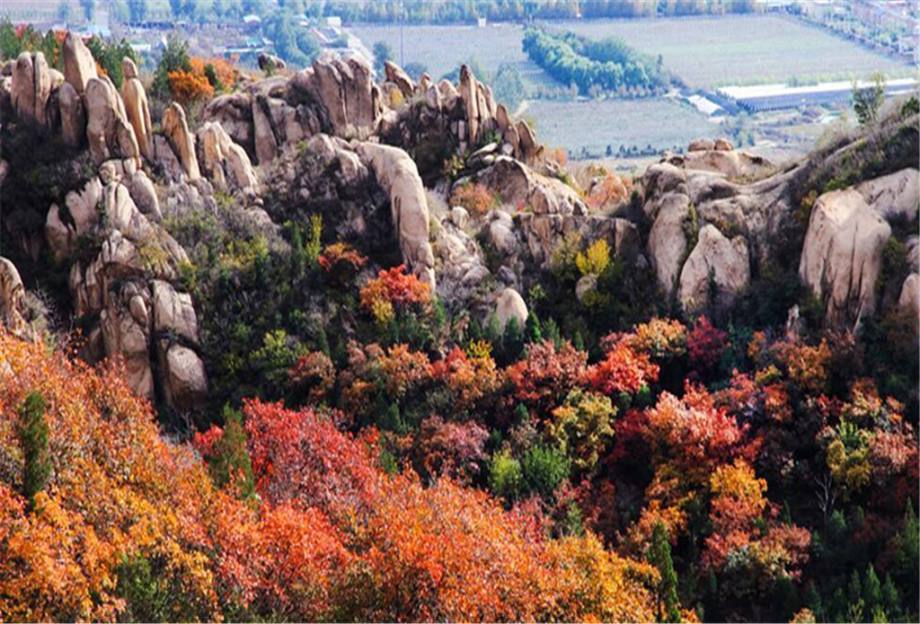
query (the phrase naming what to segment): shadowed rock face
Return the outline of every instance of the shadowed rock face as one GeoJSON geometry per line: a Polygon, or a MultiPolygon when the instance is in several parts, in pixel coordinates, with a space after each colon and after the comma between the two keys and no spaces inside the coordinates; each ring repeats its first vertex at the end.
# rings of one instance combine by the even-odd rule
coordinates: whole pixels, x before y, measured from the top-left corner
{"type": "Polygon", "coordinates": [[[49,101],[52,90],[52,77],[43,53],[39,52],[35,53],[23,52],[18,57],[13,68],[11,86],[11,101],[14,112],[20,119],[34,124],[45,129],[50,129],[52,118],[49,114],[49,101]]]}
{"type": "Polygon", "coordinates": [[[414,162],[402,149],[370,143],[359,143],[356,149],[358,154],[375,173],[377,180],[389,195],[392,217],[396,229],[403,258],[409,269],[435,289],[434,259],[429,239],[429,213],[425,191],[414,162]]]}

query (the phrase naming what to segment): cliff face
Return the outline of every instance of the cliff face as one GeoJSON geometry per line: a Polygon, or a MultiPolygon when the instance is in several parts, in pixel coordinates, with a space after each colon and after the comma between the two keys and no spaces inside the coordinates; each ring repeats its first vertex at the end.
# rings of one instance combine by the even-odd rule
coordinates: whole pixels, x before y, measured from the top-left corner
{"type": "MultiPolygon", "coordinates": [[[[465,66],[457,85],[423,76],[417,84],[391,63],[382,82],[374,83],[370,68],[353,59],[318,60],[307,70],[245,84],[239,91],[213,99],[204,109],[200,126],[192,129],[181,105],[169,104],[155,133],[147,96],[130,60],[122,93],[96,71],[81,40],[70,35],[64,48],[64,76],[47,68],[41,53],[20,55],[0,83],[3,142],[7,150],[26,132],[47,145],[64,145],[54,165],[74,168],[43,206],[14,205],[31,196],[25,182],[44,157],[10,157],[0,165],[5,214],[28,214],[41,228],[18,219],[5,222],[4,241],[22,266],[48,256],[60,282],[67,281],[68,309],[84,330],[84,356],[94,361],[117,353],[124,358],[133,389],[181,411],[198,409],[207,398],[209,362],[201,349],[196,301],[185,279],[196,238],[175,232],[176,221],[196,216],[234,221],[279,246],[284,222],[306,224],[311,213],[323,216],[326,240],[345,241],[368,253],[371,268],[399,262],[433,289],[448,310],[526,323],[528,307],[523,295],[540,284],[565,245],[605,241],[614,261],[633,276],[651,272],[661,300],[688,314],[731,309],[759,277],[780,266],[792,269],[820,301],[828,323],[851,326],[887,304],[917,311],[916,292],[920,279],[916,236],[905,236],[918,211],[918,169],[904,165],[903,145],[917,144],[917,117],[889,120],[871,138],[883,155],[881,165],[852,170],[844,189],[825,192],[827,173],[866,147],[862,137],[783,171],[722,141],[696,141],[685,156],[667,156],[646,171],[630,200],[598,211],[588,208],[593,189],[581,189],[548,157],[526,122],[514,120],[465,66]],[[886,286],[894,295],[876,292],[886,247],[892,237],[907,248],[908,267],[886,286]],[[489,204],[480,212],[447,203],[461,188],[483,188],[489,204]]],[[[0,306],[5,324],[33,337],[23,320],[22,282],[13,264],[4,259],[0,306]]],[[[589,273],[569,295],[583,302],[597,286],[589,273]]],[[[311,293],[322,323],[324,293],[311,293]]]]}

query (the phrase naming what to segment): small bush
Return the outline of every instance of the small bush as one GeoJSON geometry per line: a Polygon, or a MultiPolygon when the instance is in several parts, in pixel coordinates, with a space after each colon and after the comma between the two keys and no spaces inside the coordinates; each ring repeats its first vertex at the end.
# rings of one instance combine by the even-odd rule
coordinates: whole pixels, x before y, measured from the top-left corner
{"type": "Polygon", "coordinates": [[[482,184],[470,182],[455,187],[452,192],[450,204],[453,206],[462,206],[473,216],[479,217],[484,215],[491,209],[499,205],[499,201],[498,197],[482,184]]]}
{"type": "Polygon", "coordinates": [[[510,501],[515,499],[520,492],[523,484],[523,476],[520,462],[513,458],[509,451],[505,450],[494,455],[490,464],[489,481],[490,488],[493,493],[510,501]]]}
{"type": "Polygon", "coordinates": [[[570,461],[562,452],[553,447],[545,447],[541,445],[536,445],[527,450],[521,463],[523,478],[528,490],[539,494],[546,498],[550,497],[562,481],[568,477],[570,469],[570,461]]]}

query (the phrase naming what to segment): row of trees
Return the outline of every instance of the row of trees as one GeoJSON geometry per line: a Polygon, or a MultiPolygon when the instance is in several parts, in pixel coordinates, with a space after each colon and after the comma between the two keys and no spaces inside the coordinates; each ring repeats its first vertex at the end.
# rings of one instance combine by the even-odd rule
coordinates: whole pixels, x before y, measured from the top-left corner
{"type": "Polygon", "coordinates": [[[337,15],[350,22],[392,23],[399,21],[410,23],[471,23],[482,17],[492,21],[530,21],[536,19],[617,18],[628,18],[679,15],[738,13],[750,13],[757,9],[753,0],[506,0],[489,0],[485,2],[475,2],[468,0],[446,0],[438,3],[425,0],[403,0],[367,1],[331,0],[324,3],[323,12],[328,15],[337,15]]]}
{"type": "MultiPolygon", "coordinates": [[[[336,15],[349,22],[391,23],[398,22],[421,24],[473,23],[480,18],[496,21],[528,21],[536,19],[619,18],[736,13],[752,13],[756,8],[753,0],[547,0],[489,0],[485,2],[473,2],[469,0],[447,0],[436,2],[425,0],[391,0],[379,1],[357,0],[278,0],[277,7],[298,16],[318,17],[336,15]]],[[[264,0],[169,0],[169,10],[172,18],[205,21],[254,14],[267,17],[275,13],[275,3],[264,0]]],[[[114,0],[110,6],[117,18],[132,23],[141,23],[151,16],[150,0],[114,0]]],[[[95,14],[98,0],[79,0],[85,20],[91,21],[95,14]]],[[[58,6],[58,17],[63,23],[73,18],[70,1],[62,0],[58,6]]]]}
{"type": "Polygon", "coordinates": [[[574,84],[582,95],[597,93],[597,89],[613,94],[622,89],[644,92],[648,94],[661,92],[670,80],[661,65],[661,59],[654,63],[632,50],[621,41],[614,38],[592,41],[572,33],[554,34],[541,29],[531,28],[525,31],[522,43],[524,52],[550,75],[564,84],[574,84]]]}

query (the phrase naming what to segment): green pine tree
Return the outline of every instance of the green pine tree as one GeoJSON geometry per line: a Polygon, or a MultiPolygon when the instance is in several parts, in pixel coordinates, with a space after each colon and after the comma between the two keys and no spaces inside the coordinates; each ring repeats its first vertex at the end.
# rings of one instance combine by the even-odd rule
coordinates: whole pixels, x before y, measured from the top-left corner
{"type": "Polygon", "coordinates": [[[573,345],[577,350],[581,351],[585,351],[585,344],[584,339],[580,331],[577,329],[573,337],[573,345]]]}
{"type": "Polygon", "coordinates": [[[220,439],[215,443],[212,455],[209,460],[209,469],[213,480],[218,487],[223,487],[232,483],[239,486],[241,498],[250,498],[254,493],[254,479],[252,471],[251,462],[247,449],[247,439],[242,420],[242,414],[225,404],[222,414],[224,422],[224,432],[220,439]]]}
{"type": "Polygon", "coordinates": [[[658,605],[658,622],[681,622],[679,598],[677,592],[677,575],[674,569],[667,529],[663,523],[659,522],[653,527],[652,543],[647,554],[648,561],[657,568],[660,574],[660,580],[656,589],[658,605]]]}
{"type": "Polygon", "coordinates": [[[882,598],[881,583],[871,563],[867,569],[863,586],[863,596],[866,613],[873,613],[877,605],[878,606],[882,604],[882,598]]]}
{"type": "Polygon", "coordinates": [[[546,339],[552,341],[555,347],[558,348],[561,346],[561,334],[558,325],[554,319],[550,318],[543,323],[543,332],[546,339]]]}
{"type": "Polygon", "coordinates": [[[897,589],[890,574],[886,574],[884,583],[881,589],[882,603],[886,612],[891,619],[897,619],[900,614],[900,597],[897,589]]]}
{"type": "Polygon", "coordinates": [[[816,589],[814,583],[809,582],[804,595],[804,604],[811,610],[815,617],[816,621],[823,621],[825,620],[822,600],[820,595],[816,589]]]}
{"type": "Polygon", "coordinates": [[[296,223],[290,223],[291,267],[291,271],[294,282],[298,281],[302,278],[306,271],[307,259],[301,227],[296,223]]]}
{"type": "Polygon", "coordinates": [[[527,343],[538,343],[542,342],[543,338],[540,320],[536,312],[537,311],[531,311],[528,316],[525,325],[525,339],[527,343]]]}
{"type": "Polygon", "coordinates": [[[25,398],[19,410],[19,439],[24,457],[22,494],[28,501],[29,510],[34,507],[35,495],[44,489],[51,475],[52,466],[49,455],[49,430],[45,417],[46,403],[44,397],[39,392],[31,392],[25,398]]]}
{"type": "Polygon", "coordinates": [[[522,352],[524,345],[524,337],[523,330],[520,323],[517,318],[511,318],[507,323],[504,330],[503,341],[503,350],[505,358],[510,361],[517,360],[522,352]]]}

